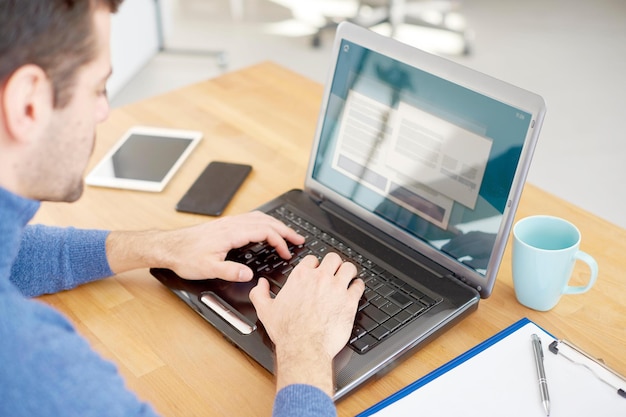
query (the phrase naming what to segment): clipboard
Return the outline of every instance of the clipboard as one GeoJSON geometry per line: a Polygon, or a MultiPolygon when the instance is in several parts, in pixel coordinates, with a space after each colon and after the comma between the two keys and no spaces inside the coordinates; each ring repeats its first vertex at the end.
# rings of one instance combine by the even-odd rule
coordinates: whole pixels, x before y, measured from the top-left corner
{"type": "Polygon", "coordinates": [[[550,417],[601,415],[605,417],[626,417],[626,399],[618,393],[617,389],[626,389],[626,379],[583,352],[578,354],[572,350],[563,351],[564,345],[552,335],[528,319],[523,318],[480,344],[395,393],[361,413],[356,417],[397,417],[423,415],[478,417],[490,416],[529,417],[546,415],[541,402],[530,336],[535,333],[540,337],[544,351],[544,363],[551,402],[550,417]],[[556,354],[547,348],[554,342],[559,343],[560,352],[556,354]]]}

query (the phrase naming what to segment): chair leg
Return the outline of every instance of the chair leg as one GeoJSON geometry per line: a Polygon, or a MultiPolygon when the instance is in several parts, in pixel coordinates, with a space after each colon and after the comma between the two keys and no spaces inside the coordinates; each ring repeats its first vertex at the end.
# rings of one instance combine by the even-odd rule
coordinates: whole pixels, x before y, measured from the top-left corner
{"type": "MultiPolygon", "coordinates": [[[[187,55],[214,56],[216,60],[218,67],[223,70],[227,68],[229,61],[227,52],[223,50],[202,50],[178,48],[169,48],[165,46],[162,11],[160,4],[160,0],[155,0],[156,21],[158,41],[158,48],[160,53],[187,55]]],[[[231,7],[233,2],[239,3],[242,7],[242,0],[231,0],[231,7]]]]}

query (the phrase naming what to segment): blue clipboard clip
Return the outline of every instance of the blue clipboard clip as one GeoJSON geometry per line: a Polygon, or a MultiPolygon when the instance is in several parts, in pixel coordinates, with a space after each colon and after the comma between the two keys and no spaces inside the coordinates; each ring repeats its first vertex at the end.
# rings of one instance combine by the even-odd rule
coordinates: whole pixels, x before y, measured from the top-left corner
{"type": "Polygon", "coordinates": [[[588,354],[578,347],[570,342],[560,339],[561,340],[556,340],[549,345],[549,350],[553,353],[561,356],[573,363],[573,364],[581,366],[585,368],[601,381],[612,388],[617,391],[617,394],[626,399],[626,389],[620,387],[608,381],[600,375],[593,369],[583,362],[572,358],[559,350],[559,345],[561,344],[581,355],[586,359],[591,361],[613,375],[617,378],[622,381],[624,387],[626,387],[626,378],[604,364],[602,360],[597,359],[588,354]]]}

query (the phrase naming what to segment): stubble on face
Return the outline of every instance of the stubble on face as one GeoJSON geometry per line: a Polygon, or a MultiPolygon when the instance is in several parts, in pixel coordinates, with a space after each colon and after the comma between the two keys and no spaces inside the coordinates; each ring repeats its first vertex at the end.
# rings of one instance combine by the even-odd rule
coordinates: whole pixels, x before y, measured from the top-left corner
{"type": "Polygon", "coordinates": [[[103,105],[107,110],[106,96],[102,92],[111,73],[109,44],[110,12],[103,8],[95,11],[94,19],[97,40],[98,54],[95,60],[78,69],[76,80],[73,87],[73,94],[69,104],[60,109],[54,109],[51,120],[45,134],[33,151],[27,167],[21,171],[28,179],[34,191],[34,197],[40,200],[71,202],[78,200],[84,192],[84,176],[87,165],[95,147],[96,125],[102,122],[108,111],[102,112],[103,105]]]}
{"type": "Polygon", "coordinates": [[[88,123],[75,120],[76,116],[72,116],[71,105],[68,108],[58,111],[49,127],[47,134],[43,137],[31,156],[32,167],[24,167],[22,171],[25,176],[29,176],[28,182],[32,184],[37,198],[44,201],[74,202],[82,196],[84,189],[84,172],[94,147],[95,135],[93,128],[88,123]]]}

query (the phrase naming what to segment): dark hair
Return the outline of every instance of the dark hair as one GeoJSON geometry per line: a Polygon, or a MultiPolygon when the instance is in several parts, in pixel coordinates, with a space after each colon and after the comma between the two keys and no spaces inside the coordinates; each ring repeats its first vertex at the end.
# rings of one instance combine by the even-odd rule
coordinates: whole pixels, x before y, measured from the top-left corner
{"type": "Polygon", "coordinates": [[[94,59],[97,53],[93,23],[93,12],[96,7],[107,7],[112,12],[116,12],[122,0],[0,0],[0,85],[5,83],[18,68],[28,64],[33,64],[42,68],[50,79],[54,90],[54,107],[63,108],[71,99],[76,73],[79,68],[94,59]]]}

